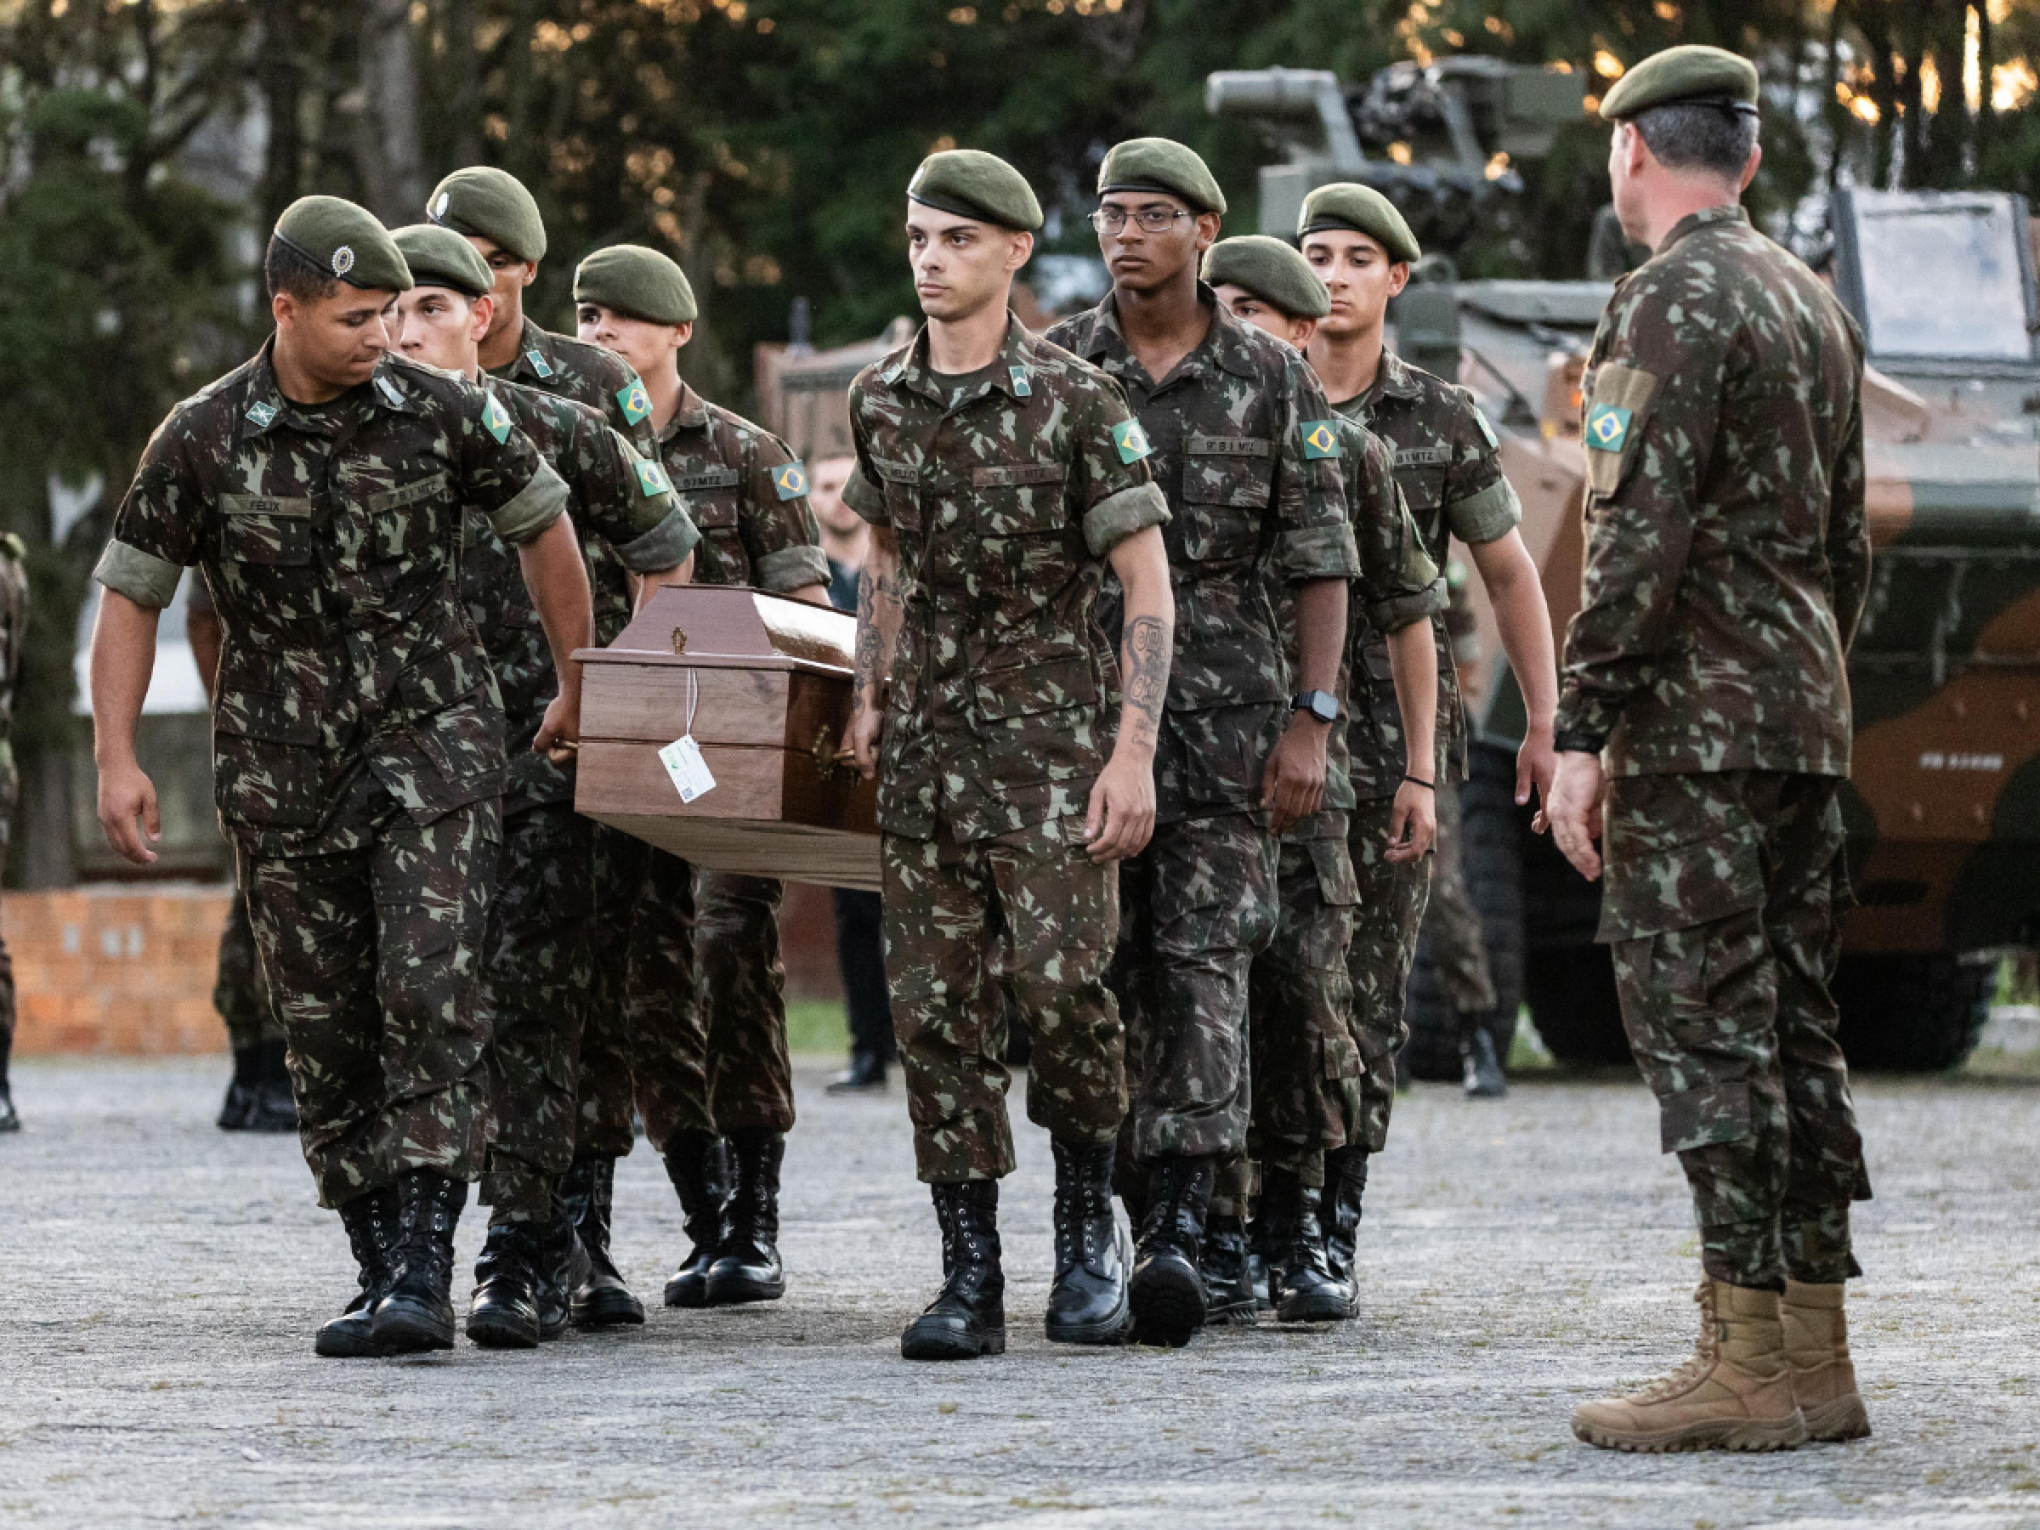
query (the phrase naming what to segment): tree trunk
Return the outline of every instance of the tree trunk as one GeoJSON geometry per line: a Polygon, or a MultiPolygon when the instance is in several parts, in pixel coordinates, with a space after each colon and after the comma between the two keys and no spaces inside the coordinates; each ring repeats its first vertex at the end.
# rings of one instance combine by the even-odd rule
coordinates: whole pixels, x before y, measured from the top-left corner
{"type": "Polygon", "coordinates": [[[445,23],[450,70],[453,83],[454,169],[479,164],[482,158],[480,87],[480,64],[476,36],[477,16],[474,0],[446,0],[445,23]]]}
{"type": "Polygon", "coordinates": [[[300,191],[303,155],[301,116],[302,72],[297,0],[262,0],[257,76],[266,115],[267,138],[261,191],[260,232],[265,236],[300,191]]]}
{"type": "Polygon", "coordinates": [[[67,751],[46,749],[21,756],[20,796],[12,829],[20,886],[29,890],[71,887],[77,882],[72,805],[72,755],[67,751]]]}
{"type": "Polygon", "coordinates": [[[427,187],[423,176],[418,97],[418,76],[409,0],[360,0],[360,69],[364,100],[357,122],[357,157],[366,200],[371,210],[393,227],[422,218],[427,187]]]}

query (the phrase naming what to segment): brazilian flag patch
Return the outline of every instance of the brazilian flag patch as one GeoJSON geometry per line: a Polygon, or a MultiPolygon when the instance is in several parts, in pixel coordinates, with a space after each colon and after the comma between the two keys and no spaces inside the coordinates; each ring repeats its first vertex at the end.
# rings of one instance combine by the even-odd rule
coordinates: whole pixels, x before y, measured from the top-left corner
{"type": "Polygon", "coordinates": [[[1304,422],[1301,430],[1305,460],[1338,459],[1340,453],[1336,422],[1329,420],[1304,422]]]}
{"type": "Polygon", "coordinates": [[[1151,453],[1152,448],[1137,419],[1128,419],[1113,427],[1111,435],[1123,463],[1130,464],[1143,458],[1151,453]]]}
{"type": "Polygon", "coordinates": [[[634,426],[642,421],[651,413],[652,407],[648,394],[642,384],[638,383],[617,391],[615,396],[628,423],[634,426]]]}
{"type": "Polygon", "coordinates": [[[802,463],[795,461],[771,469],[771,478],[780,501],[784,502],[807,494],[808,486],[802,463]]]}
{"type": "Polygon", "coordinates": [[[640,460],[634,464],[643,497],[653,497],[671,491],[671,484],[663,468],[657,461],[640,460]]]}
{"type": "Polygon", "coordinates": [[[1024,399],[1031,396],[1031,386],[1026,369],[1015,364],[1008,369],[1015,397],[1024,399]]]}
{"type": "Polygon", "coordinates": [[[1607,404],[1594,404],[1589,409],[1584,430],[1586,445],[1590,449],[1613,453],[1623,449],[1632,420],[1632,410],[1607,404]]]}
{"type": "Polygon", "coordinates": [[[488,393],[482,419],[486,428],[499,444],[506,443],[513,423],[510,415],[493,393],[488,393]]]}

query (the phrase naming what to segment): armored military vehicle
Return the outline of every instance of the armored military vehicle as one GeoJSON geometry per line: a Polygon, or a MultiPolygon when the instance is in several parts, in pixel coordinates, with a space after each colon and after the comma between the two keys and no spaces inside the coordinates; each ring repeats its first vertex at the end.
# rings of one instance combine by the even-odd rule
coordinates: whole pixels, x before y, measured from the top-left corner
{"type": "MultiPolygon", "coordinates": [[[[1848,666],[1858,728],[1853,780],[1844,796],[1857,907],[1845,917],[1838,989],[1844,1047],[1858,1068],[1937,1069],[1959,1062],[1981,1029],[2002,948],[2033,943],[2040,911],[2040,359],[2032,229],[2024,199],[1992,192],[1895,193],[1840,190],[1827,207],[1832,252],[1822,264],[1869,341],[1864,404],[1874,562],[1872,596],[1848,666]]],[[[1447,123],[1442,164],[1368,155],[1367,102],[1396,95],[1382,81],[1351,92],[1320,71],[1212,75],[1208,105],[1266,123],[1290,159],[1262,170],[1263,231],[1291,235],[1302,194],[1329,179],[1363,179],[1397,200],[1442,260],[1421,271],[1390,316],[1402,354],[1469,387],[1503,435],[1503,465],[1525,504],[1524,537],[1539,565],[1558,638],[1578,605],[1583,492],[1579,407],[1584,354],[1613,286],[1596,281],[1452,281],[1449,260],[1456,210],[1512,195],[1492,168],[1507,139],[1513,164],[1548,148],[1562,94],[1581,112],[1579,76],[1459,59],[1393,69],[1403,99],[1441,103],[1429,114],[1447,123]]],[[[1476,580],[1472,587],[1487,656],[1467,701],[1476,732],[1464,801],[1466,870],[1480,909],[1500,1003],[1487,1020],[1505,1055],[1521,1001],[1553,1053],[1573,1062],[1626,1059],[1608,952],[1592,943],[1600,898],[1512,803],[1513,753],[1524,715],[1476,580]]],[[[1457,1063],[1435,981],[1422,954],[1411,984],[1409,1065],[1418,1076],[1456,1077],[1457,1063]]]]}

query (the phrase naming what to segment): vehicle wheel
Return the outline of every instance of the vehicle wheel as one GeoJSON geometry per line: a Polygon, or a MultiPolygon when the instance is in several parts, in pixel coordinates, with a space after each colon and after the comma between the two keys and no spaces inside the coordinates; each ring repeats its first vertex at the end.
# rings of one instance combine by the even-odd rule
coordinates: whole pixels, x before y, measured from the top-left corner
{"type": "MultiPolygon", "coordinates": [[[[1471,776],[1460,788],[1463,866],[1471,898],[1482,923],[1482,938],[1498,1003],[1481,1021],[1494,1040],[1498,1057],[1508,1059],[1523,990],[1523,915],[1519,812],[1513,801],[1514,758],[1495,746],[1476,744],[1469,749],[1471,776]]],[[[1411,1035],[1398,1064],[1416,1079],[1456,1082],[1462,1076],[1455,1017],[1446,1004],[1426,938],[1421,932],[1408,990],[1406,1016],[1411,1035]]]]}
{"type": "Polygon", "coordinates": [[[1609,947],[1590,944],[1570,947],[1548,947],[1528,952],[1524,965],[1525,994],[1537,1032],[1555,1058],[1575,1064],[1603,1064],[1627,1062],[1631,1056],[1623,1025],[1609,947]]]}
{"type": "Polygon", "coordinates": [[[1844,955],[1839,965],[1832,992],[1840,1010],[1839,1040],[1852,1071],[1940,1072],[1959,1065],[1974,1047],[1986,1021],[1996,978],[1995,963],[1966,961],[1945,953],[1844,955]]]}

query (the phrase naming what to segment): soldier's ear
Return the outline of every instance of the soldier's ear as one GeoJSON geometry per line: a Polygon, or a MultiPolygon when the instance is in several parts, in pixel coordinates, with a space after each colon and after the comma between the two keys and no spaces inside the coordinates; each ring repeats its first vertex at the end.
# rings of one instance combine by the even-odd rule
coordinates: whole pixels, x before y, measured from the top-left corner
{"type": "Polygon", "coordinates": [[[1410,265],[1406,262],[1397,261],[1390,266],[1388,281],[1388,295],[1392,298],[1400,294],[1408,284],[1410,273],[1410,265]]]}
{"type": "Polygon", "coordinates": [[[1031,258],[1035,243],[1035,237],[1031,232],[1014,230],[1007,259],[1005,263],[1005,270],[1010,273],[1019,271],[1031,258]]]}
{"type": "Polygon", "coordinates": [[[1292,320],[1293,326],[1291,340],[1292,345],[1300,351],[1308,347],[1318,325],[1318,319],[1310,317],[1304,317],[1292,320]]]}
{"type": "Polygon", "coordinates": [[[272,316],[278,328],[287,328],[293,326],[298,313],[298,306],[293,295],[286,291],[280,290],[272,295],[272,316]]]}
{"type": "Polygon", "coordinates": [[[691,320],[674,326],[674,347],[676,351],[686,346],[691,340],[694,324],[691,320]]]}
{"type": "Polygon", "coordinates": [[[484,294],[471,300],[471,338],[478,342],[487,335],[494,316],[494,304],[492,296],[484,294]]]}
{"type": "Polygon", "coordinates": [[[1738,191],[1746,191],[1759,171],[1762,159],[1762,149],[1761,142],[1753,142],[1749,156],[1742,172],[1738,191]]]}

